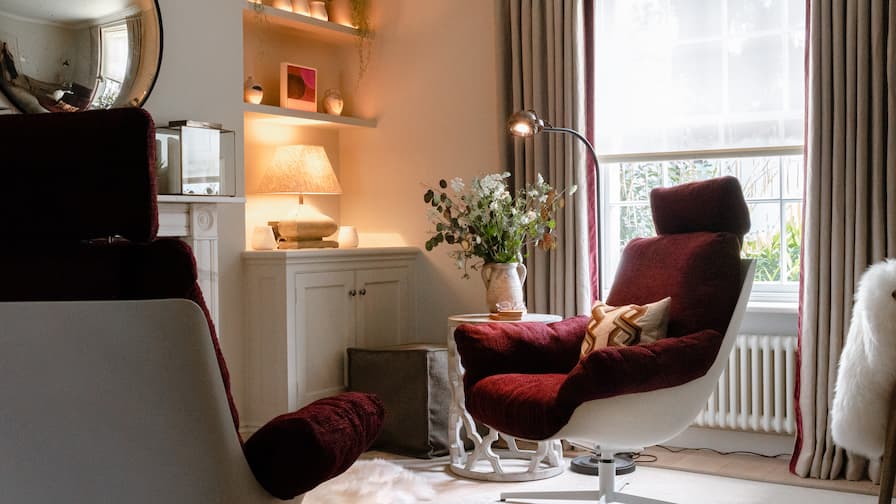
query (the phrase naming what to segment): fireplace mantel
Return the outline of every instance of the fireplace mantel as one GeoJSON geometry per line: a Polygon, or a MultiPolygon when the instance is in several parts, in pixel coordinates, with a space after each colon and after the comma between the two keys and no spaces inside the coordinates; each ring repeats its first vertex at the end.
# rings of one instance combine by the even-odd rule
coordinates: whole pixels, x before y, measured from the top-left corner
{"type": "Polygon", "coordinates": [[[218,253],[218,205],[244,203],[245,199],[241,197],[169,195],[158,195],[159,229],[158,236],[177,237],[188,243],[193,249],[197,267],[199,284],[215,325],[219,328],[218,253]]]}

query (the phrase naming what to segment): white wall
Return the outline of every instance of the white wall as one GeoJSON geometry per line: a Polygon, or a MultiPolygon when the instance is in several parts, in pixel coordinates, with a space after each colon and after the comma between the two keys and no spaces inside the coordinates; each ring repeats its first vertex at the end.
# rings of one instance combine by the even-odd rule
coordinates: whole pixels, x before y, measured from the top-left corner
{"type": "Polygon", "coordinates": [[[78,31],[60,26],[26,21],[20,18],[13,17],[0,13],[0,41],[7,42],[10,51],[16,59],[16,66],[19,73],[27,75],[32,78],[49,82],[61,82],[63,72],[62,61],[73,58],[73,47],[78,36],[78,31]]]}
{"type": "MultiPolygon", "coordinates": [[[[166,125],[170,120],[191,119],[223,123],[226,128],[236,130],[237,190],[242,193],[243,124],[242,103],[242,10],[245,2],[238,0],[159,0],[163,29],[163,52],[160,72],[154,89],[144,107],[152,114],[157,125],[166,125]]],[[[240,204],[219,205],[219,252],[220,320],[218,332],[231,374],[235,398],[239,407],[243,393],[242,296],[242,279],[240,253],[244,248],[244,205],[240,204]]]]}
{"type": "MultiPolygon", "coordinates": [[[[440,178],[469,177],[501,170],[500,152],[504,145],[503,118],[498,116],[499,102],[495,13],[492,3],[478,0],[434,1],[374,0],[373,22],[376,31],[371,63],[366,76],[362,79],[354,106],[361,116],[378,118],[375,130],[348,130],[341,133],[341,180],[345,194],[341,198],[341,224],[357,226],[362,244],[373,242],[378,234],[395,234],[394,240],[422,248],[430,230],[423,198],[426,184],[435,186],[440,178]]],[[[446,245],[420,255],[418,281],[418,340],[444,342],[448,314],[486,311],[483,286],[480,278],[463,279],[447,254],[446,245]]]]}

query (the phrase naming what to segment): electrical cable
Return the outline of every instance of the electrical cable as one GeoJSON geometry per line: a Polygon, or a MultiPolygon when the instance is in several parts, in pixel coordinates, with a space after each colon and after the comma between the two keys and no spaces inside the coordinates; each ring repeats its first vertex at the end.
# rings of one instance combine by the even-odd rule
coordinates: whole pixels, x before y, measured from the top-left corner
{"type": "Polygon", "coordinates": [[[678,453],[686,451],[707,451],[722,455],[750,455],[764,458],[775,459],[783,457],[790,457],[791,453],[782,453],[774,455],[768,455],[760,453],[742,450],[730,451],[726,452],[707,447],[691,448],[675,448],[662,445],[655,445],[656,447],[661,448],[672,453],[678,453]]]}
{"type": "MultiPolygon", "coordinates": [[[[657,447],[665,450],[671,453],[679,453],[687,451],[708,451],[722,456],[731,455],[748,455],[771,459],[777,459],[783,457],[790,457],[791,453],[782,453],[774,455],[768,455],[756,452],[743,450],[727,451],[722,451],[707,447],[689,448],[676,448],[663,445],[654,445],[657,447]]],[[[657,456],[650,454],[645,454],[638,452],[626,452],[619,455],[627,455],[637,462],[650,463],[657,461],[657,456]],[[652,456],[652,460],[648,458],[652,456]]],[[[595,453],[594,448],[567,440],[568,443],[572,446],[591,453],[595,453]]]]}

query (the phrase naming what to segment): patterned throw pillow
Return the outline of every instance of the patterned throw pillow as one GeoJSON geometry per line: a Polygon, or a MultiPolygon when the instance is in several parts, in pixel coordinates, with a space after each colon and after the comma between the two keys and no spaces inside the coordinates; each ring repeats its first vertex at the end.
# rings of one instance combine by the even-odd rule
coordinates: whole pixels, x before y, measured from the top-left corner
{"type": "Polygon", "coordinates": [[[628,346],[651,343],[665,337],[669,318],[670,296],[658,301],[641,306],[632,304],[618,307],[609,306],[600,301],[595,302],[592,309],[592,317],[588,324],[585,337],[581,349],[581,356],[585,357],[592,351],[608,346],[628,346]]]}

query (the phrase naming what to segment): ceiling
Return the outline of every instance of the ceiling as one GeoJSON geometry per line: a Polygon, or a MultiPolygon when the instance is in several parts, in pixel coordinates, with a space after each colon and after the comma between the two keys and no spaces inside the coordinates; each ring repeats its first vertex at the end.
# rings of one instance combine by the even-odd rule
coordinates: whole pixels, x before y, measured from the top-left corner
{"type": "Polygon", "coordinates": [[[0,0],[0,12],[41,22],[64,24],[81,23],[102,18],[114,13],[123,11],[135,3],[150,3],[150,0],[139,1],[135,0],[0,0]]]}

